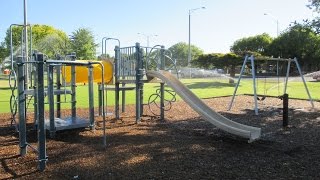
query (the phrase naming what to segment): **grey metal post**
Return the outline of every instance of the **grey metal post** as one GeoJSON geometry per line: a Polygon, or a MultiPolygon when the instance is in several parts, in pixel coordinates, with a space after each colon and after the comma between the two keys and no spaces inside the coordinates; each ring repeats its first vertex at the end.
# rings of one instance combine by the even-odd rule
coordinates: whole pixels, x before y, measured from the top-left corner
{"type": "MultiPolygon", "coordinates": [[[[164,120],[164,95],[165,97],[164,88],[165,90],[164,86],[164,82],[161,82],[160,85],[160,99],[161,97],[160,102],[160,119],[163,120],[164,120]]],[[[165,46],[161,46],[160,55],[160,70],[164,70],[165,68],[165,55],[164,57],[165,46]]]]}
{"type": "MultiPolygon", "coordinates": [[[[32,53],[33,52],[32,49],[32,42],[33,44],[32,39],[32,25],[29,25],[29,52],[32,53]]],[[[32,88],[32,76],[30,76],[30,82],[31,80],[30,84],[32,88]]],[[[30,69],[31,74],[30,72],[31,75],[32,73],[32,69],[30,69]]],[[[31,59],[31,54],[30,57],[31,59]]]]}
{"type": "Polygon", "coordinates": [[[136,61],[136,92],[136,123],[138,123],[141,119],[141,97],[140,90],[141,92],[140,79],[140,54],[139,56],[140,48],[140,44],[138,43],[136,43],[135,49],[136,49],[135,53],[136,61]]]}
{"type": "Polygon", "coordinates": [[[286,75],[284,87],[284,91],[283,94],[286,94],[287,89],[288,79],[290,71],[291,60],[288,60],[287,70],[286,75]]]}
{"type": "Polygon", "coordinates": [[[308,95],[309,100],[312,106],[312,108],[314,108],[314,104],[309,91],[307,86],[306,83],[304,76],[303,77],[302,72],[299,64],[296,57],[295,59],[294,57],[294,62],[295,62],[300,75],[303,82],[305,88],[308,95]]]}
{"type": "Polygon", "coordinates": [[[277,64],[276,67],[277,65],[276,72],[278,78],[279,75],[279,60],[277,60],[277,64]]]}
{"type": "Polygon", "coordinates": [[[89,92],[89,114],[90,124],[90,128],[91,130],[94,129],[94,99],[93,82],[93,67],[91,63],[88,68],[88,76],[89,84],[88,82],[89,86],[88,84],[89,92]]]}
{"type": "Polygon", "coordinates": [[[17,69],[18,89],[18,104],[19,122],[18,121],[19,129],[19,139],[20,155],[22,156],[26,155],[27,151],[26,132],[26,125],[25,108],[25,104],[26,100],[25,99],[24,88],[25,82],[24,84],[25,79],[23,58],[22,57],[17,59],[17,69]]]}
{"type": "MultiPolygon", "coordinates": [[[[37,125],[38,118],[38,109],[37,107],[38,97],[36,89],[37,89],[37,78],[38,80],[37,74],[37,70],[36,68],[34,75],[34,83],[35,81],[34,86],[34,128],[36,131],[38,124],[37,125]]],[[[35,59],[35,55],[33,55],[34,60],[35,59]]],[[[34,53],[35,54],[37,54],[36,50],[34,53]]]]}
{"type": "MultiPolygon", "coordinates": [[[[24,51],[24,55],[23,55],[25,59],[24,61],[28,61],[28,35],[27,30],[28,32],[27,28],[28,24],[27,23],[27,5],[26,0],[24,0],[24,27],[23,25],[24,29],[23,31],[24,51]]],[[[30,88],[28,87],[29,71],[29,67],[28,69],[29,65],[27,64],[26,63],[25,72],[25,87],[26,89],[30,88]]]]}
{"type": "Polygon", "coordinates": [[[244,72],[245,66],[247,62],[248,58],[248,56],[245,56],[245,57],[240,73],[237,83],[235,87],[235,88],[231,101],[229,105],[228,111],[230,111],[232,107],[235,97],[236,94],[241,80],[242,76],[244,72]]]}
{"type": "Polygon", "coordinates": [[[163,120],[164,120],[164,94],[165,96],[164,89],[164,82],[161,82],[160,85],[160,99],[161,97],[160,104],[160,119],[163,120]]]}
{"type": "Polygon", "coordinates": [[[188,28],[189,32],[188,37],[188,62],[187,66],[189,67],[190,66],[191,58],[191,12],[189,9],[188,24],[188,28]]]}
{"type": "Polygon", "coordinates": [[[125,112],[125,102],[126,94],[125,96],[126,92],[125,87],[125,83],[122,83],[122,112],[125,112]]]}
{"type": "Polygon", "coordinates": [[[251,62],[252,70],[253,86],[254,94],[255,110],[255,115],[258,115],[258,108],[257,97],[256,82],[256,75],[255,77],[256,73],[254,61],[254,57],[252,54],[250,58],[251,62]]]}
{"type": "Polygon", "coordinates": [[[102,86],[99,82],[98,87],[98,115],[101,116],[102,114],[102,101],[105,100],[101,98],[103,98],[102,95],[102,91],[104,91],[104,89],[102,89],[102,86]]]}
{"type": "Polygon", "coordinates": [[[53,90],[54,92],[53,77],[53,70],[54,66],[49,64],[48,67],[48,92],[47,90],[48,95],[49,107],[49,112],[50,132],[50,136],[52,139],[55,135],[55,125],[54,108],[54,95],[53,90]]]}
{"type": "MultiPolygon", "coordinates": [[[[71,65],[71,92],[72,90],[71,99],[71,104],[72,118],[71,116],[73,122],[74,121],[76,120],[76,72],[75,67],[76,69],[75,65],[71,65]]],[[[75,61],[76,57],[75,53],[74,52],[71,56],[71,60],[74,61],[75,61]]]]}
{"type": "MultiPolygon", "coordinates": [[[[60,90],[61,88],[61,65],[57,65],[59,66],[56,66],[56,84],[57,90],[60,90]]],[[[61,96],[58,92],[57,97],[57,105],[56,103],[57,109],[57,118],[61,118],[61,96]]],[[[60,60],[61,60],[61,58],[59,55],[57,59],[60,60]]]]}
{"type": "Polygon", "coordinates": [[[119,82],[115,82],[115,115],[116,119],[120,119],[119,104],[120,97],[119,82]]]}
{"type": "Polygon", "coordinates": [[[47,156],[46,155],[46,137],[45,126],[44,107],[44,66],[43,68],[44,64],[43,54],[36,54],[37,67],[38,77],[37,88],[38,100],[37,105],[38,103],[38,147],[39,155],[38,153],[39,166],[39,170],[42,171],[45,169],[46,165],[47,156]]]}
{"type": "Polygon", "coordinates": [[[143,90],[144,86],[144,82],[142,81],[144,74],[145,70],[144,72],[143,61],[142,49],[140,47],[140,43],[139,45],[138,57],[139,67],[139,72],[141,73],[139,73],[140,95],[140,117],[142,116],[144,111],[143,107],[144,95],[143,96],[144,92],[143,90]]]}
{"type": "Polygon", "coordinates": [[[165,53],[164,55],[165,50],[165,46],[161,46],[160,55],[160,70],[164,70],[165,68],[165,53]]]}
{"type": "Polygon", "coordinates": [[[103,51],[105,50],[104,49],[106,45],[105,43],[104,45],[104,40],[108,38],[107,37],[103,37],[102,40],[102,46],[101,44],[102,49],[101,54],[103,57],[104,53],[106,54],[107,53],[103,51]]]}
{"type": "Polygon", "coordinates": [[[288,99],[288,94],[284,94],[283,97],[283,127],[287,127],[288,125],[288,114],[289,112],[288,107],[288,103],[289,105],[288,101],[289,97],[288,99]]]}
{"type": "Polygon", "coordinates": [[[119,71],[118,73],[119,67],[120,55],[120,51],[119,46],[115,46],[115,115],[116,119],[120,119],[119,106],[119,71]]]}

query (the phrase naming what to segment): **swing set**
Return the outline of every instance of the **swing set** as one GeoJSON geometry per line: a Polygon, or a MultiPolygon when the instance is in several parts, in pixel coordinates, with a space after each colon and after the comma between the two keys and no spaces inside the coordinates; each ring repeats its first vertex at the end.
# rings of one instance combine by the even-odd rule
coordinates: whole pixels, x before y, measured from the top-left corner
{"type": "Polygon", "coordinates": [[[250,56],[246,55],[240,73],[230,104],[228,110],[231,110],[238,88],[240,84],[241,79],[245,70],[245,68],[250,61],[252,78],[253,82],[253,94],[255,106],[254,108],[255,112],[255,115],[258,115],[258,100],[264,100],[267,96],[267,91],[266,86],[267,82],[266,81],[267,77],[265,75],[264,86],[264,95],[258,97],[257,90],[258,82],[257,84],[257,79],[255,61],[259,60],[272,61],[276,61],[277,63],[276,71],[277,75],[277,80],[278,86],[277,84],[278,90],[278,97],[280,98],[283,96],[279,96],[280,92],[279,85],[280,81],[279,74],[279,62],[281,61],[287,63],[286,75],[284,81],[284,87],[283,94],[287,94],[287,86],[292,62],[294,63],[297,69],[303,83],[309,99],[312,108],[314,108],[314,104],[307,86],[299,64],[297,60],[297,58],[292,59],[274,58],[269,58],[257,59],[252,55],[250,56]]]}

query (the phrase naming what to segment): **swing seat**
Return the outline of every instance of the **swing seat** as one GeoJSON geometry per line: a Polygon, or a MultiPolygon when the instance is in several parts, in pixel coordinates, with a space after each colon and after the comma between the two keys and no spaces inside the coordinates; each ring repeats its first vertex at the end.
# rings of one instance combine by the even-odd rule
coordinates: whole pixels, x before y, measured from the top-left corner
{"type": "Polygon", "coordinates": [[[266,96],[262,96],[261,98],[257,97],[257,100],[262,101],[266,99],[266,96]]]}

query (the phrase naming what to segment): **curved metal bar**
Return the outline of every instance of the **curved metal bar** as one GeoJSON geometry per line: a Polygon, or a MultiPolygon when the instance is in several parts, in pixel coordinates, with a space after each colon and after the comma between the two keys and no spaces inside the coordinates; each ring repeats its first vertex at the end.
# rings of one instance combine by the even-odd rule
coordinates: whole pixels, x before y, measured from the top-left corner
{"type": "Polygon", "coordinates": [[[104,54],[104,50],[105,44],[104,43],[104,39],[108,38],[107,37],[103,37],[102,39],[102,43],[101,48],[102,46],[102,50],[101,54],[103,55],[104,54]]]}
{"type": "MultiPolygon", "coordinates": [[[[103,39],[102,37],[102,42],[104,39],[104,53],[107,54],[106,51],[107,53],[106,44],[108,43],[105,43],[109,40],[114,40],[118,41],[118,47],[120,48],[121,47],[120,44],[120,40],[119,39],[110,37],[111,38],[105,37],[103,39]]],[[[103,42],[102,43],[103,45],[103,42]]]]}

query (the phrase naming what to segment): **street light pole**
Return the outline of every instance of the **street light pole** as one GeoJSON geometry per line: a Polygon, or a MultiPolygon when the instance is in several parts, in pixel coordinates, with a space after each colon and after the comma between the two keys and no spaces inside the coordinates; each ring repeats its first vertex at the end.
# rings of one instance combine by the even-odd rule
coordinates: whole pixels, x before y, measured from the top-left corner
{"type": "MultiPolygon", "coordinates": [[[[276,22],[277,33],[277,37],[279,37],[279,22],[277,18],[270,14],[266,13],[264,13],[264,15],[269,16],[276,22]]],[[[279,61],[277,61],[277,65],[275,66],[277,66],[276,73],[278,77],[279,75],[279,61]]]]}
{"type": "MultiPolygon", "coordinates": [[[[24,48],[24,54],[22,54],[22,55],[24,59],[24,61],[28,61],[28,35],[27,24],[28,26],[27,17],[27,0],[25,0],[23,1],[24,15],[24,24],[23,29],[24,27],[23,32],[23,40],[22,44],[24,44],[23,50],[24,48]]],[[[29,81],[29,66],[31,65],[26,64],[25,67],[26,65],[25,78],[25,88],[28,89],[29,89],[28,83],[29,81]]]]}
{"type": "Polygon", "coordinates": [[[191,12],[189,9],[189,29],[188,44],[188,62],[187,66],[190,66],[191,58],[191,12]]]}
{"type": "Polygon", "coordinates": [[[205,7],[201,7],[199,8],[189,9],[189,15],[188,13],[189,17],[188,15],[189,19],[187,20],[189,20],[188,25],[189,25],[189,29],[188,44],[188,66],[190,66],[191,58],[191,13],[192,13],[197,10],[201,9],[205,9],[205,7]]]}
{"type": "Polygon", "coordinates": [[[147,34],[141,33],[137,33],[137,34],[145,36],[147,40],[147,47],[149,47],[149,43],[150,37],[155,36],[156,37],[159,35],[153,34],[147,34]]]}

